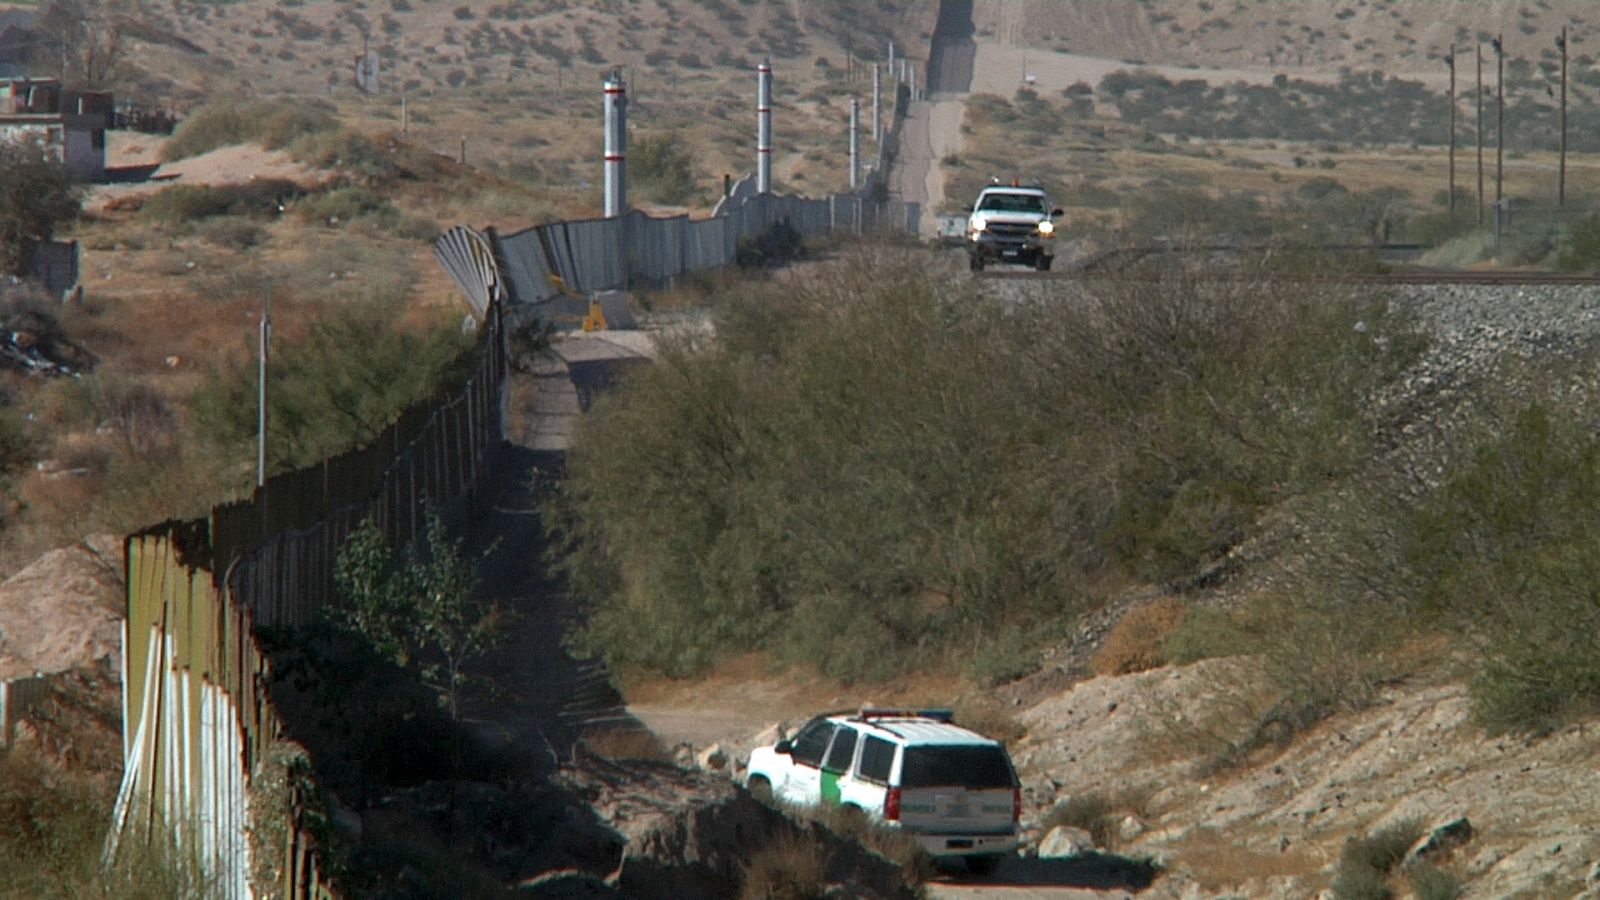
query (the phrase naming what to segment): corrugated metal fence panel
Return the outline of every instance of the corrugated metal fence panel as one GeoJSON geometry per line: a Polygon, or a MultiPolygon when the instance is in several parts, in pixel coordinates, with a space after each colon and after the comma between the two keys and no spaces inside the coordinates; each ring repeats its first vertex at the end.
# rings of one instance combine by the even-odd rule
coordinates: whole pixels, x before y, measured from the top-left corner
{"type": "MultiPolygon", "coordinates": [[[[361,518],[372,514],[397,543],[407,541],[418,530],[423,499],[442,504],[469,493],[502,435],[500,396],[506,372],[500,304],[493,304],[481,332],[476,371],[455,388],[407,412],[371,445],[274,478],[249,501],[214,508],[211,519],[163,523],[126,539],[127,612],[124,636],[124,773],[106,853],[114,860],[123,841],[157,842],[200,855],[221,897],[232,900],[252,897],[251,832],[249,797],[250,774],[265,760],[281,729],[270,697],[271,666],[254,641],[254,627],[310,622],[331,599],[331,573],[339,544],[361,518]]],[[[306,826],[302,797],[293,788],[277,895],[296,898],[333,896],[323,880],[314,838],[306,826]]]]}
{"type": "Polygon", "coordinates": [[[52,695],[54,682],[65,676],[61,675],[36,674],[0,682],[0,747],[9,746],[13,738],[16,723],[35,710],[52,695]]]}
{"type": "Polygon", "coordinates": [[[627,276],[623,251],[623,227],[621,218],[568,222],[562,224],[573,265],[573,277],[567,281],[569,286],[581,293],[589,293],[626,287],[627,276]]]}
{"type": "Polygon", "coordinates": [[[512,295],[518,302],[526,304],[542,303],[560,296],[560,290],[549,280],[553,270],[547,257],[541,227],[535,227],[506,236],[495,236],[499,258],[512,295]]]}

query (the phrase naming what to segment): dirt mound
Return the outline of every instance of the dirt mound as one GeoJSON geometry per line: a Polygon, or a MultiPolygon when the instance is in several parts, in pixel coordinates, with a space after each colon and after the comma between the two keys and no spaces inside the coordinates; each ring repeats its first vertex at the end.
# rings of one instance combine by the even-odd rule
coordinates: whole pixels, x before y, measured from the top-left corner
{"type": "Polygon", "coordinates": [[[51,551],[0,585],[0,678],[13,678],[39,672],[54,672],[91,665],[108,657],[115,663],[120,659],[120,645],[124,619],[123,550],[120,538],[109,535],[92,536],[76,545],[51,551]]]}

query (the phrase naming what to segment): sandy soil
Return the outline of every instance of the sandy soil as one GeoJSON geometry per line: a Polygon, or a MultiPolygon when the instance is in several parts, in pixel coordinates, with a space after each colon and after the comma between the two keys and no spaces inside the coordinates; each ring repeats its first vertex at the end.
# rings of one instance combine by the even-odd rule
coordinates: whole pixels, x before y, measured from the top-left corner
{"type": "Polygon", "coordinates": [[[332,174],[294,161],[283,151],[267,150],[253,144],[224,147],[192,158],[161,164],[160,153],[167,138],[124,131],[112,131],[107,133],[107,168],[112,169],[158,166],[145,181],[123,184],[100,184],[89,187],[83,207],[91,214],[103,214],[108,204],[125,198],[148,196],[174,184],[224,185],[260,180],[286,180],[308,187],[326,181],[332,174]]]}

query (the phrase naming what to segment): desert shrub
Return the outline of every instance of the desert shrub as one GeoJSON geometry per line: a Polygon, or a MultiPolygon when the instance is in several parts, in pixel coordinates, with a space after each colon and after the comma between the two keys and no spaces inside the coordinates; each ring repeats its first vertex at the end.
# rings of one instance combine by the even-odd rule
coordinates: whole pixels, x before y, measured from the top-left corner
{"type": "Polygon", "coordinates": [[[672,761],[672,754],[658,737],[646,728],[598,727],[585,730],[578,742],[586,752],[611,760],[647,760],[667,762],[672,761]]]}
{"type": "Polygon", "coordinates": [[[1091,792],[1086,794],[1074,795],[1065,800],[1057,802],[1042,818],[1040,824],[1041,833],[1047,833],[1050,829],[1060,826],[1080,828],[1089,833],[1097,848],[1111,850],[1117,837],[1117,827],[1116,806],[1107,795],[1097,792],[1091,792]]]}
{"type": "Polygon", "coordinates": [[[1092,668],[1096,675],[1119,675],[1143,671],[1165,665],[1168,661],[1164,646],[1166,640],[1177,628],[1187,612],[1186,604],[1174,598],[1163,598],[1134,608],[1125,613],[1107,636],[1092,662],[1092,668]]]}
{"type": "Polygon", "coordinates": [[[141,219],[171,227],[179,226],[217,216],[275,216],[287,201],[299,193],[299,188],[291,182],[276,180],[263,180],[238,184],[220,185],[174,185],[157,192],[146,201],[140,211],[141,219]]]}
{"type": "Polygon", "coordinates": [[[1589,271],[1600,267],[1600,215],[1594,215],[1584,219],[1573,226],[1561,245],[1557,260],[1558,267],[1564,271],[1589,271]]]}
{"type": "Polygon", "coordinates": [[[1535,403],[1496,428],[1414,513],[1405,531],[1404,558],[1415,587],[1417,610],[1464,635],[1483,655],[1471,684],[1476,715],[1490,730],[1543,730],[1600,707],[1600,614],[1587,587],[1600,577],[1600,541],[1593,526],[1593,512],[1600,503],[1600,449],[1594,442],[1584,410],[1535,403]]]}
{"type": "Polygon", "coordinates": [[[1432,865],[1418,864],[1407,868],[1406,876],[1416,900],[1456,900],[1463,894],[1463,887],[1460,879],[1452,873],[1432,865]]]}
{"type": "Polygon", "coordinates": [[[194,233],[203,240],[218,246],[236,250],[246,250],[261,243],[266,235],[260,225],[248,220],[229,217],[209,218],[197,226],[194,233]]]}
{"type": "Polygon", "coordinates": [[[865,264],[731,299],[718,312],[716,337],[665,345],[657,364],[632,370],[583,421],[552,523],[566,539],[562,563],[594,605],[575,637],[580,650],[605,653],[615,663],[682,673],[704,666],[731,647],[767,647],[787,659],[848,678],[887,673],[926,658],[997,660],[988,677],[1014,675],[1030,655],[1029,632],[1006,630],[1016,622],[1048,622],[1030,635],[1042,643],[1083,606],[1089,574],[1109,565],[1140,578],[1187,584],[1218,577],[1230,549],[1254,532],[1263,508],[1320,487],[1362,461],[1373,432],[1364,399],[1417,352],[1407,322],[1376,299],[1312,289],[1287,295],[1264,287],[1181,280],[1102,285],[1072,306],[1022,304],[1005,316],[967,294],[968,285],[865,264]],[[973,635],[1009,635],[992,646],[973,635]]]}
{"type": "Polygon", "coordinates": [[[64,169],[48,157],[40,145],[8,140],[0,142],[0,275],[22,275],[28,272],[35,244],[51,239],[57,226],[78,216],[81,204],[64,169]]]}
{"type": "Polygon", "coordinates": [[[398,213],[388,200],[369,188],[361,186],[350,186],[309,195],[299,199],[294,208],[296,215],[306,221],[333,226],[347,224],[364,217],[385,214],[397,218],[398,213]]]}
{"type": "Polygon", "coordinates": [[[697,176],[693,160],[687,147],[678,134],[665,134],[654,136],[642,136],[633,140],[629,147],[629,176],[645,196],[657,202],[677,205],[687,201],[695,194],[697,176]]]}
{"type": "Polygon", "coordinates": [[[399,172],[399,168],[388,152],[367,136],[342,128],[320,130],[299,135],[287,148],[291,156],[299,161],[325,169],[338,169],[370,182],[392,177],[399,172]]]}
{"type": "MultiPolygon", "coordinates": [[[[401,330],[394,324],[392,303],[348,300],[311,325],[306,334],[294,341],[280,341],[275,348],[270,373],[268,454],[269,468],[275,472],[297,468],[372,440],[410,404],[421,401],[452,377],[470,359],[465,338],[454,324],[454,318],[436,320],[422,333],[401,330]]],[[[251,459],[257,426],[255,365],[252,358],[236,358],[212,371],[190,401],[196,435],[219,452],[240,459],[251,459]]]]}
{"type": "Polygon", "coordinates": [[[339,129],[338,123],[328,112],[308,104],[265,100],[245,101],[221,100],[200,107],[185,118],[161,149],[162,160],[170,162],[196,156],[224,146],[246,143],[258,143],[269,149],[285,149],[303,135],[339,129]]]}
{"type": "Polygon", "coordinates": [[[825,874],[826,864],[823,848],[806,834],[777,839],[751,855],[750,862],[745,866],[739,900],[821,900],[827,895],[825,874]]]}
{"type": "Polygon", "coordinates": [[[1414,819],[1407,819],[1384,827],[1365,837],[1354,837],[1347,841],[1337,862],[1332,889],[1336,900],[1387,900],[1395,895],[1388,883],[1388,876],[1399,864],[1412,844],[1421,836],[1421,823],[1414,819]]]}

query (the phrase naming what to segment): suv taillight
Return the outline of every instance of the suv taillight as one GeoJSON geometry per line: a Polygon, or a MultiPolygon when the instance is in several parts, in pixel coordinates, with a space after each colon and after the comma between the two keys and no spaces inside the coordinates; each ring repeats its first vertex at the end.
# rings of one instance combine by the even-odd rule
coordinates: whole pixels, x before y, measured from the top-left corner
{"type": "Polygon", "coordinates": [[[1020,821],[1022,799],[1020,786],[1013,786],[1012,822],[1020,821]]]}
{"type": "Polygon", "coordinates": [[[901,788],[897,787],[891,787],[886,790],[883,816],[886,821],[898,821],[900,817],[901,788]]]}

